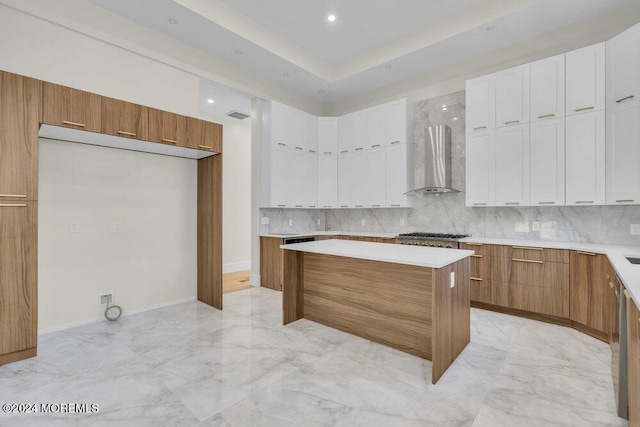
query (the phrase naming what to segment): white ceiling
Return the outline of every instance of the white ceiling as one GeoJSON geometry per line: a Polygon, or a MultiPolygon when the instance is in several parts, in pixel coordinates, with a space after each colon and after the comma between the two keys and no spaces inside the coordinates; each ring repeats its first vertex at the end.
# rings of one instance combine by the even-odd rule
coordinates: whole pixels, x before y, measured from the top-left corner
{"type": "MultiPolygon", "coordinates": [[[[347,1],[329,0],[87,0],[96,5],[277,83],[284,85],[326,104],[334,103],[419,76],[465,64],[459,75],[472,74],[474,59],[484,68],[491,64],[487,60],[493,52],[540,37],[545,41],[530,45],[529,49],[548,50],[553,47],[554,39],[541,36],[564,31],[562,41],[571,40],[571,26],[601,16],[597,25],[590,29],[594,35],[611,33],[616,23],[607,21],[607,14],[620,10],[631,11],[640,21],[640,0],[351,0],[347,1]],[[330,24],[326,18],[331,12],[338,18],[330,24]],[[170,18],[177,20],[176,24],[169,23],[170,18]]],[[[536,53],[530,50],[514,52],[522,58],[536,53]]],[[[575,38],[585,35],[575,33],[575,38]]]]}

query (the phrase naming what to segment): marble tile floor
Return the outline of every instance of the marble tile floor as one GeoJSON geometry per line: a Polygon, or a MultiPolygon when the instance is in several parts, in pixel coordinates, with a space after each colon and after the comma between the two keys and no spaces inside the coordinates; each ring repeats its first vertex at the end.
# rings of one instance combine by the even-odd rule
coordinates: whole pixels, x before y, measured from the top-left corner
{"type": "Polygon", "coordinates": [[[262,288],[254,288],[225,295],[225,309],[222,313],[196,301],[121,318],[117,323],[102,322],[41,336],[37,358],[0,367],[0,403],[98,403],[100,411],[93,414],[0,414],[0,426],[114,426],[386,426],[626,426],[627,422],[616,417],[609,365],[610,357],[608,345],[571,329],[482,310],[472,309],[472,342],[436,385],[430,384],[430,362],[303,319],[285,327],[281,326],[281,293],[262,288]]]}

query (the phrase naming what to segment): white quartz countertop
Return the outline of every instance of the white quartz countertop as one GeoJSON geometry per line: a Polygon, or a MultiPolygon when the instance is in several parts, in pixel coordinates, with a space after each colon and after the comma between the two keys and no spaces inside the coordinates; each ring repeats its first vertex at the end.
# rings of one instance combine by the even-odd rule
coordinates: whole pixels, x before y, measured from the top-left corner
{"type": "Polygon", "coordinates": [[[331,231],[310,231],[312,232],[296,233],[261,233],[259,237],[287,238],[293,237],[316,236],[351,236],[368,237],[391,238],[395,238],[398,233],[390,233],[368,232],[353,232],[331,231]]]}
{"type": "Polygon", "coordinates": [[[543,248],[578,250],[602,254],[606,255],[634,301],[640,308],[640,265],[635,265],[629,262],[625,257],[630,256],[640,258],[640,246],[624,246],[588,243],[572,242],[507,239],[486,238],[478,237],[471,237],[460,240],[463,243],[478,243],[513,246],[527,246],[543,248]]]}
{"type": "Polygon", "coordinates": [[[468,250],[449,249],[380,243],[332,239],[286,245],[282,245],[281,249],[363,259],[433,268],[440,268],[470,256],[475,252],[468,250]]]}

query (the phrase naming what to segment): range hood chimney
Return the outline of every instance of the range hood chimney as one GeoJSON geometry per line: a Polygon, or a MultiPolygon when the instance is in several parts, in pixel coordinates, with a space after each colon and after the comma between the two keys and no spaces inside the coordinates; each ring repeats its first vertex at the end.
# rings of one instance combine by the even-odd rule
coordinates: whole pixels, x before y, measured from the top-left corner
{"type": "Polygon", "coordinates": [[[442,193],[457,192],[459,191],[451,188],[451,129],[445,125],[427,126],[424,138],[415,142],[413,152],[413,166],[409,173],[413,173],[413,177],[409,176],[409,190],[406,194],[427,193],[442,193]]]}

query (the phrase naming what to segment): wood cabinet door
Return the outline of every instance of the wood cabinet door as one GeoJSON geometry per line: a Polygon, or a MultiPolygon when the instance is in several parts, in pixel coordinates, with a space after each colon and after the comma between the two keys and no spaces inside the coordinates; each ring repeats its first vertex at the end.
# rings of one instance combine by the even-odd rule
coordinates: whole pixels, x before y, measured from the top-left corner
{"type": "Polygon", "coordinates": [[[101,96],[91,93],[71,88],[50,83],[44,81],[43,90],[43,123],[59,126],[94,132],[102,132],[102,127],[101,123],[102,117],[102,111],[101,96]]]}
{"type": "Polygon", "coordinates": [[[186,134],[186,117],[181,115],[176,114],[160,110],[149,108],[149,139],[150,141],[183,147],[187,147],[186,134]]]}
{"type": "Polygon", "coordinates": [[[638,308],[626,290],[625,294],[627,305],[627,331],[628,337],[627,339],[628,345],[627,349],[628,353],[628,391],[629,413],[629,427],[640,427],[640,312],[638,308]]]}
{"type": "Polygon", "coordinates": [[[222,153],[222,125],[193,118],[187,116],[186,123],[186,131],[187,147],[200,150],[213,151],[211,152],[222,153]]]}
{"type": "Polygon", "coordinates": [[[14,201],[12,202],[0,202],[0,270],[0,356],[36,347],[37,337],[37,201],[14,201]]]}
{"type": "Polygon", "coordinates": [[[486,303],[491,305],[491,264],[490,249],[489,245],[474,243],[460,243],[460,249],[471,250],[475,252],[471,257],[470,264],[470,289],[471,301],[486,303]]]}
{"type": "Polygon", "coordinates": [[[571,251],[570,256],[570,319],[581,324],[588,326],[602,332],[607,332],[609,328],[606,304],[608,285],[605,278],[605,256],[581,251],[571,251]]]}
{"type": "Polygon", "coordinates": [[[147,107],[115,99],[102,97],[102,133],[116,136],[132,138],[140,140],[149,140],[148,135],[148,121],[149,115],[147,107]]]}
{"type": "Polygon", "coordinates": [[[261,286],[276,290],[282,290],[284,261],[283,256],[283,250],[279,248],[283,243],[283,239],[279,238],[265,237],[260,237],[260,264],[261,286]]]}
{"type": "Polygon", "coordinates": [[[42,82],[37,80],[5,72],[0,72],[0,138],[0,203],[9,200],[37,200],[38,194],[38,125],[40,121],[42,82]]]}

